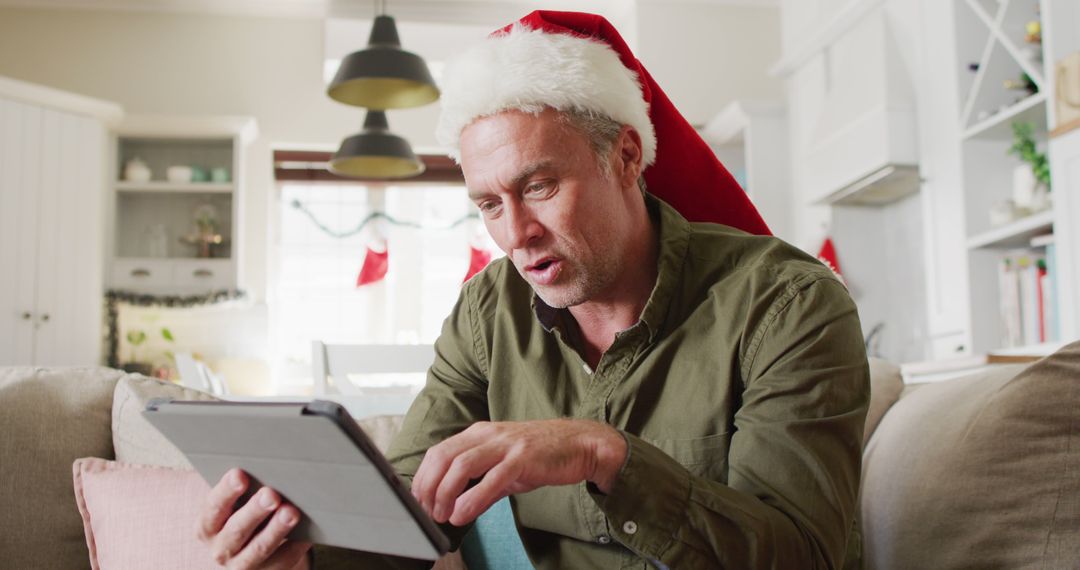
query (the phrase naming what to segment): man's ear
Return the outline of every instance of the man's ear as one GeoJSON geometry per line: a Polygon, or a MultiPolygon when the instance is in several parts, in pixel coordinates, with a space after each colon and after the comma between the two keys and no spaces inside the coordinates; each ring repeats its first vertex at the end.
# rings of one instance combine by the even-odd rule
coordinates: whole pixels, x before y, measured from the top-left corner
{"type": "Polygon", "coordinates": [[[616,163],[616,170],[613,174],[617,177],[623,187],[638,189],[638,180],[642,172],[643,150],[640,134],[632,127],[624,124],[616,140],[616,148],[619,159],[616,163]]]}

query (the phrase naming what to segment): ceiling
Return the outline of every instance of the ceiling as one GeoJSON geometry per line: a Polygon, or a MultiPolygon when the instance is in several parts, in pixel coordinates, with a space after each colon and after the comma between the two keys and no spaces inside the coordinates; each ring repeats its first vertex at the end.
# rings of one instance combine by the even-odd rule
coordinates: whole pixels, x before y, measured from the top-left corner
{"type": "MultiPolygon", "coordinates": [[[[371,18],[375,12],[375,0],[0,0],[0,6],[44,8],[150,12],[246,15],[310,18],[339,17],[371,18]]],[[[402,21],[479,24],[495,25],[516,19],[529,10],[543,8],[594,12],[607,15],[625,9],[630,0],[387,0],[387,12],[402,21]]],[[[675,2],[720,5],[779,6],[779,0],[635,0],[639,3],[675,2]]]]}

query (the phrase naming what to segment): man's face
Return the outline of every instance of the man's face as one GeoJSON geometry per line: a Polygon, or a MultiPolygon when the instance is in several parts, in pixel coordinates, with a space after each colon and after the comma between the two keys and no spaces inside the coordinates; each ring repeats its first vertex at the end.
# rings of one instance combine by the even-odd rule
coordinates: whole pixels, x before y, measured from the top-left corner
{"type": "Polygon", "coordinates": [[[461,162],[470,197],[479,208],[489,233],[534,290],[550,307],[563,308],[580,304],[601,296],[615,285],[623,267],[628,231],[633,231],[631,217],[617,176],[605,176],[586,137],[577,130],[559,120],[555,111],[548,110],[538,115],[509,111],[479,119],[464,129],[460,138],[461,162]]]}

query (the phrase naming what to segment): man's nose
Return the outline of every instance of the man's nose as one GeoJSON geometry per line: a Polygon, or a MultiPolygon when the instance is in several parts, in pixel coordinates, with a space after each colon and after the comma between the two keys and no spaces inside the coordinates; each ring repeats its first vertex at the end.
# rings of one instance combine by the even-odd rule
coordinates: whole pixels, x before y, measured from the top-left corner
{"type": "Polygon", "coordinates": [[[511,204],[506,210],[506,219],[510,250],[523,248],[529,246],[531,242],[542,236],[543,228],[530,209],[520,204],[511,204]]]}

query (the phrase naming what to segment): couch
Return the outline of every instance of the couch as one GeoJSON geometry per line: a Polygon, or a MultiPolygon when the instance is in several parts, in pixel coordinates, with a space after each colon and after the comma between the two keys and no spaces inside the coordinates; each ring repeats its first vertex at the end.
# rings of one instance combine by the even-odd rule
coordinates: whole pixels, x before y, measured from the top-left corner
{"type": "MultiPolygon", "coordinates": [[[[867,420],[861,500],[862,558],[866,568],[1080,568],[1080,343],[1073,343],[1055,355],[1029,366],[998,366],[962,379],[904,387],[897,366],[872,360],[872,401],[867,420]]],[[[211,396],[133,374],[102,368],[42,369],[0,367],[0,566],[7,568],[86,568],[90,555],[81,508],[88,508],[81,491],[73,490],[73,461],[85,457],[161,466],[172,474],[186,474],[184,459],[138,415],[148,399],[161,396],[208,400],[211,396]]],[[[378,444],[384,447],[399,423],[399,418],[381,417],[360,422],[378,444]]],[[[501,553],[490,550],[501,538],[486,539],[487,567],[508,567],[497,560],[501,553]]],[[[176,530],[165,520],[158,535],[189,540],[186,527],[176,530]]],[[[110,517],[125,517],[123,507],[104,509],[110,517]]],[[[462,567],[461,559],[442,560],[442,567],[462,567]]],[[[83,472],[92,474],[102,463],[82,464],[83,472]]],[[[138,471],[125,500],[137,494],[138,471]]],[[[499,544],[495,550],[521,550],[519,545],[499,544]]],[[[502,522],[504,534],[513,524],[502,522]]]]}

